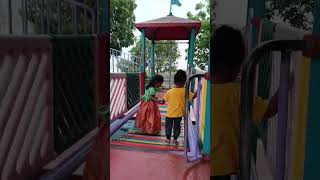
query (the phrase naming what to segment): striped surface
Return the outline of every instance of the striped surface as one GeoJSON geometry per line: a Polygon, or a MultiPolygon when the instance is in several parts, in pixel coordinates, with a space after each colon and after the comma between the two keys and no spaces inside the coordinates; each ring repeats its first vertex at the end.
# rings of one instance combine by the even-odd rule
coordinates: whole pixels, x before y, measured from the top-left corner
{"type": "Polygon", "coordinates": [[[134,120],[130,120],[111,137],[111,145],[113,145],[131,147],[146,149],[159,150],[181,151],[183,151],[183,122],[181,122],[181,133],[179,139],[178,137],[179,145],[177,146],[172,144],[168,144],[164,142],[165,138],[165,114],[167,110],[167,104],[163,105],[159,105],[159,107],[161,115],[161,131],[159,135],[146,135],[134,133],[137,129],[134,128],[134,120]]]}
{"type": "Polygon", "coordinates": [[[51,54],[52,52],[50,42],[48,37],[37,38],[29,37],[0,37],[0,180],[23,179],[30,179],[38,173],[42,166],[48,162],[54,155],[53,139],[52,88],[52,73],[51,54]]]}

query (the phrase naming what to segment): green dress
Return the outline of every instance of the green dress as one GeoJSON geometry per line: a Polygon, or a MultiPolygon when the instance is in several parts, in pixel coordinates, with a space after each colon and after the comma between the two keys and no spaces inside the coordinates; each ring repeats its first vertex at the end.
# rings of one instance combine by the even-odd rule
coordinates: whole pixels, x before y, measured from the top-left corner
{"type": "Polygon", "coordinates": [[[151,87],[149,88],[145,91],[145,93],[142,97],[143,101],[147,102],[150,101],[152,96],[155,97],[156,93],[159,92],[160,89],[158,88],[151,87]]]}
{"type": "Polygon", "coordinates": [[[139,132],[145,134],[156,135],[160,133],[161,129],[161,115],[158,107],[157,102],[151,100],[151,97],[156,95],[155,94],[160,90],[151,86],[150,88],[146,90],[144,95],[142,96],[142,100],[143,100],[140,105],[139,109],[136,116],[135,123],[135,128],[139,129],[139,132]]]}

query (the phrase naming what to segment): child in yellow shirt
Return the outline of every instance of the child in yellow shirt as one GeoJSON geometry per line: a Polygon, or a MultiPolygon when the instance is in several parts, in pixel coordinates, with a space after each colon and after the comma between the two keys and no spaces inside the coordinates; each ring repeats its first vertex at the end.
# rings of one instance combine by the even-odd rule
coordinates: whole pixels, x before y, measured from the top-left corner
{"type": "MultiPolygon", "coordinates": [[[[210,161],[211,167],[211,174],[214,180],[230,180],[230,176],[234,174],[238,174],[239,154],[240,118],[240,83],[236,83],[237,75],[239,74],[241,66],[245,57],[245,44],[241,32],[228,26],[222,26],[216,30],[211,40],[212,46],[212,50],[213,84],[211,84],[211,91],[213,98],[210,109],[211,113],[211,139],[210,137],[211,151],[210,161]]],[[[273,117],[277,112],[278,92],[268,101],[264,100],[259,97],[253,97],[252,118],[255,123],[261,120],[261,119],[273,117]]]]}
{"type": "MultiPolygon", "coordinates": [[[[177,140],[180,135],[181,130],[181,126],[180,126],[183,115],[184,117],[185,105],[185,88],[184,86],[187,79],[187,77],[186,72],[182,70],[178,70],[176,74],[174,76],[174,81],[175,87],[171,89],[166,92],[163,98],[163,103],[168,101],[168,106],[165,123],[166,141],[168,143],[170,143],[172,134],[172,128],[173,130],[173,142],[174,144],[178,144],[177,140]]],[[[192,99],[196,97],[196,93],[191,93],[190,91],[190,99],[192,99]]]]}

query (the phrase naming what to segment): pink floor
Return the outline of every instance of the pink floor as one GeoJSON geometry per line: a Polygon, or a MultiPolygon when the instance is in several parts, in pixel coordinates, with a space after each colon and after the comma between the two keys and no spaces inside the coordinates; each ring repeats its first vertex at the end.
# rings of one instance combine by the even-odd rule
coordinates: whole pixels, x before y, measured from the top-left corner
{"type": "Polygon", "coordinates": [[[123,180],[127,179],[132,180],[210,180],[210,171],[209,162],[200,162],[195,164],[187,163],[185,159],[181,156],[172,155],[160,153],[144,152],[136,151],[122,150],[111,148],[110,151],[110,173],[111,177],[110,180],[123,180]]]}

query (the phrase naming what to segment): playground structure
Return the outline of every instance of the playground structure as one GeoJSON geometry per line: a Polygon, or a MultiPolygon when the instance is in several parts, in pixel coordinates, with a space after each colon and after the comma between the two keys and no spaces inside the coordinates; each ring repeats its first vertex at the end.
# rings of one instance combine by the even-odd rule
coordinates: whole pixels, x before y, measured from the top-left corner
{"type": "Polygon", "coordinates": [[[315,1],[313,33],[293,28],[289,26],[272,22],[263,18],[265,9],[265,1],[249,1],[248,6],[247,30],[248,56],[242,73],[241,106],[240,171],[239,180],[252,179],[269,179],[282,180],[286,179],[301,180],[306,180],[317,179],[317,164],[319,161],[319,144],[317,140],[319,133],[317,130],[320,126],[318,121],[319,117],[319,112],[316,107],[319,107],[319,77],[316,72],[319,72],[319,34],[319,1],[315,1]],[[279,87],[279,92],[278,115],[269,120],[264,120],[258,126],[254,126],[250,123],[251,111],[251,99],[252,95],[257,95],[267,99],[271,97],[279,87]],[[289,92],[288,89],[289,72],[294,72],[295,81],[293,89],[289,92]]]}
{"type": "MultiPolygon", "coordinates": [[[[121,179],[131,177],[143,179],[159,179],[163,178],[165,173],[167,179],[187,179],[195,176],[206,179],[209,178],[209,168],[208,164],[200,165],[201,168],[191,168],[195,165],[200,163],[191,163],[196,161],[199,162],[202,157],[208,156],[210,151],[209,138],[210,134],[209,125],[209,82],[205,80],[203,74],[193,74],[193,55],[195,38],[200,28],[200,22],[168,15],[168,16],[136,24],[142,35],[142,57],[137,62],[136,58],[126,58],[128,62],[126,67],[129,72],[113,73],[110,74],[111,79],[110,88],[111,92],[110,101],[111,122],[110,129],[111,152],[110,155],[111,179],[121,179]],[[154,48],[157,40],[189,40],[188,63],[188,69],[189,81],[187,82],[186,91],[197,90],[198,95],[194,102],[188,102],[186,108],[187,113],[182,123],[182,135],[178,138],[179,142],[178,146],[169,145],[164,142],[164,121],[167,105],[159,105],[161,114],[162,130],[159,136],[151,136],[138,134],[134,133],[134,119],[140,103],[140,97],[143,95],[146,84],[145,74],[146,70],[145,45],[145,37],[152,41],[151,53],[151,59],[148,67],[150,71],[151,77],[155,75],[154,64],[154,48]],[[121,173],[122,165],[130,169],[126,174],[121,173]],[[130,70],[130,67],[139,62],[139,69],[130,70]],[[172,163],[176,163],[175,169],[180,169],[178,173],[170,168],[172,163]],[[138,167],[128,165],[129,161],[137,163],[138,167]],[[154,157],[159,160],[153,162],[154,157]],[[164,154],[159,157],[159,153],[164,154]],[[163,166],[158,166],[159,162],[163,166]]],[[[157,97],[161,99],[166,90],[162,90],[157,97]]],[[[112,57],[109,61],[115,61],[112,57]]]]}
{"type": "Polygon", "coordinates": [[[1,155],[0,180],[19,179],[80,179],[85,178],[106,179],[108,174],[107,157],[108,152],[106,123],[96,111],[106,106],[107,94],[106,82],[108,38],[106,28],[107,17],[98,14],[98,9],[102,8],[102,13],[106,13],[107,1],[97,1],[97,8],[93,9],[86,5],[72,0],[56,0],[53,7],[46,1],[42,1],[41,20],[41,34],[30,34],[28,29],[30,22],[24,17],[28,17],[27,0],[22,1],[22,25],[21,32],[14,31],[12,25],[14,20],[13,13],[12,0],[8,0],[7,18],[8,26],[6,27],[7,33],[0,36],[0,149],[1,155]],[[63,11],[61,4],[66,5],[73,10],[70,18],[72,33],[63,35],[61,19],[63,11]],[[80,34],[79,12],[86,14],[85,20],[90,26],[84,34],[80,34]],[[58,33],[50,30],[50,17],[53,13],[57,20],[58,33]],[[56,12],[51,12],[55,8],[56,12]]]}

